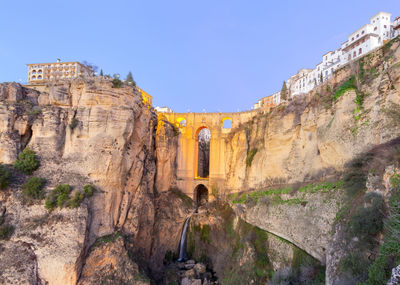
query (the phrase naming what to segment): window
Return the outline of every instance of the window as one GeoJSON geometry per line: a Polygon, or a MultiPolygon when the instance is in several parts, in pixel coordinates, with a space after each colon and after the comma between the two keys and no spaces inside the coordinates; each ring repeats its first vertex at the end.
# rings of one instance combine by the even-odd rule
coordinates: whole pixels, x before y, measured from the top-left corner
{"type": "Polygon", "coordinates": [[[375,27],[374,30],[375,32],[377,29],[377,27],[375,27]]]}
{"type": "Polygon", "coordinates": [[[353,54],[353,58],[357,56],[356,51],[354,51],[353,54]]]}
{"type": "Polygon", "coordinates": [[[360,56],[362,52],[362,48],[359,48],[359,54],[360,56]]]}
{"type": "Polygon", "coordinates": [[[354,36],[352,39],[353,42],[354,38],[354,36]]]}
{"type": "Polygon", "coordinates": [[[362,36],[365,32],[366,31],[362,31],[361,35],[362,33],[362,36]]]}
{"type": "Polygon", "coordinates": [[[384,25],[384,28],[387,28],[387,25],[384,25]]]}
{"type": "Polygon", "coordinates": [[[356,38],[360,37],[359,36],[359,34],[357,34],[356,38]]]}

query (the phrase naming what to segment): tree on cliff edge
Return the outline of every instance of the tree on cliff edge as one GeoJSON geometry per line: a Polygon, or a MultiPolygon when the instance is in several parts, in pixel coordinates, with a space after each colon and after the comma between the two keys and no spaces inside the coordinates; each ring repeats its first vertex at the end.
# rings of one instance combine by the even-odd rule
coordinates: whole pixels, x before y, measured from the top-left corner
{"type": "Polygon", "coordinates": [[[126,82],[131,85],[136,86],[136,82],[134,80],[131,72],[129,72],[126,78],[126,82]]]}
{"type": "Polygon", "coordinates": [[[287,82],[283,81],[283,85],[280,93],[280,96],[282,100],[286,100],[288,96],[288,92],[286,83],[287,82]]]}

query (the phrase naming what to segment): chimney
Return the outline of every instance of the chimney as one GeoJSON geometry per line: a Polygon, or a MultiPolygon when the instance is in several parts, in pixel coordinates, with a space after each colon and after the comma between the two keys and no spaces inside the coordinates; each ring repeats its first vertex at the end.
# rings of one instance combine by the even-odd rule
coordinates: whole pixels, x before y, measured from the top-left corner
{"type": "Polygon", "coordinates": [[[61,62],[60,61],[59,57],[58,59],[57,57],[57,63],[61,62]]]}

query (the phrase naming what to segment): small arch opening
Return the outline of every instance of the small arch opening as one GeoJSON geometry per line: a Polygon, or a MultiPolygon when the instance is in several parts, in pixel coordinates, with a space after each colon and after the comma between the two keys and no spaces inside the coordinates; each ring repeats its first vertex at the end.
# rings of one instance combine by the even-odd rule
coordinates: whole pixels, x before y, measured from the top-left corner
{"type": "Polygon", "coordinates": [[[186,119],[183,117],[181,117],[177,119],[177,127],[185,127],[186,125],[186,119]]]}
{"type": "Polygon", "coordinates": [[[196,186],[195,191],[195,195],[196,209],[200,207],[206,205],[204,204],[208,203],[208,191],[207,187],[202,184],[200,184],[196,186]]]}
{"type": "Polygon", "coordinates": [[[197,173],[196,177],[201,178],[208,178],[209,176],[209,172],[210,150],[210,144],[211,134],[209,129],[205,127],[202,127],[198,132],[197,145],[198,143],[197,150],[198,154],[197,159],[197,173]]]}
{"type": "Polygon", "coordinates": [[[225,129],[231,129],[232,127],[232,119],[227,117],[228,118],[224,118],[222,121],[222,128],[225,129]]]}

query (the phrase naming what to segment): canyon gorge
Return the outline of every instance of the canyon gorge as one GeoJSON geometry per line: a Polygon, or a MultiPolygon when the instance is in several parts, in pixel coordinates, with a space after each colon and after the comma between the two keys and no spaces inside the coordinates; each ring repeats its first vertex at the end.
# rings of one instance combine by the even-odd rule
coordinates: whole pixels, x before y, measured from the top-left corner
{"type": "Polygon", "coordinates": [[[219,129],[226,114],[219,114],[214,127],[201,120],[189,133],[189,113],[186,125],[179,123],[177,115],[158,113],[144,101],[136,87],[126,85],[116,88],[110,80],[100,77],[62,81],[50,84],[40,91],[15,83],[0,83],[0,176],[5,182],[0,192],[0,284],[290,284],[397,284],[400,273],[400,219],[400,38],[395,38],[379,49],[337,70],[332,78],[305,95],[296,96],[271,109],[229,114],[233,128],[223,131],[219,129]],[[196,130],[203,125],[211,130],[210,157],[210,177],[196,177],[196,130]],[[31,173],[19,170],[15,161],[22,160],[24,151],[33,153],[39,164],[31,173]],[[33,177],[43,178],[43,194],[29,197],[27,182],[33,177]],[[188,217],[186,248],[189,261],[177,262],[183,228],[188,217]],[[196,192],[198,185],[203,185],[204,202],[196,192]]]}

